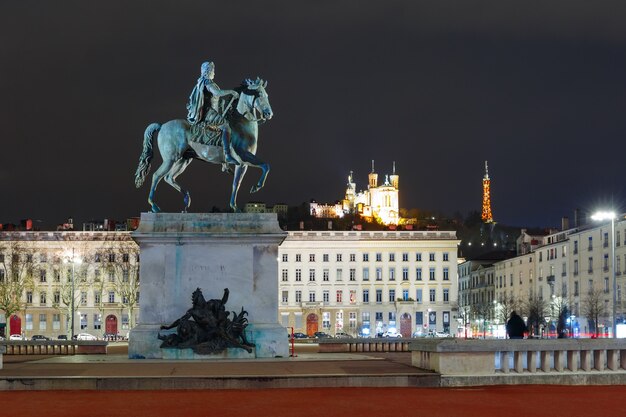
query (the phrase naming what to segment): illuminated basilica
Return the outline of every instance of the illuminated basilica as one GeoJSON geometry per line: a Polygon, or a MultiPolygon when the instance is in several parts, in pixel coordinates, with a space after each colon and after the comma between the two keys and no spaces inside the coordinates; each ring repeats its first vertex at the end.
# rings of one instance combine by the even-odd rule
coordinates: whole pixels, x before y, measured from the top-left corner
{"type": "Polygon", "coordinates": [[[372,170],[368,176],[368,186],[367,190],[356,192],[356,184],[354,183],[352,170],[348,177],[348,181],[344,199],[336,204],[322,204],[315,202],[311,202],[310,209],[311,215],[320,218],[333,218],[342,217],[346,214],[354,213],[369,221],[377,221],[382,224],[387,225],[397,225],[400,219],[399,214],[399,177],[395,172],[395,161],[393,165],[392,175],[385,175],[384,182],[379,185],[379,179],[374,167],[374,161],[372,161],[372,170]]]}

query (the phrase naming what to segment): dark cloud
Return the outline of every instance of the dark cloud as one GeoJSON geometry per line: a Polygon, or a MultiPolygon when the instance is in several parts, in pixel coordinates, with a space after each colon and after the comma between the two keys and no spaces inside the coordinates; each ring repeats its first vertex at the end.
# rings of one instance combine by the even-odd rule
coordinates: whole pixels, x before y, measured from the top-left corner
{"type": "MultiPolygon", "coordinates": [[[[273,164],[266,188],[252,197],[246,193],[259,174],[249,170],[239,201],[253,200],[297,204],[312,198],[330,202],[342,197],[348,172],[354,169],[358,187],[363,187],[373,158],[380,174],[389,173],[394,159],[400,176],[401,206],[464,212],[480,208],[483,160],[490,160],[495,218],[506,223],[533,225],[555,224],[575,208],[614,203],[624,209],[621,165],[624,156],[626,47],[625,6],[621,1],[432,2],[422,1],[239,1],[223,2],[155,0],[105,3],[29,1],[0,4],[0,120],[2,144],[0,155],[0,223],[31,217],[55,224],[70,214],[79,219],[129,217],[147,209],[147,189],[135,190],[133,179],[144,129],[149,123],[184,117],[186,100],[204,59],[217,62],[217,80],[223,88],[235,86],[245,77],[261,76],[268,80],[270,97],[276,118],[261,128],[258,154],[273,164]]],[[[227,204],[231,180],[215,167],[195,161],[180,179],[193,192],[193,210],[200,211],[227,204]]],[[[164,210],[180,210],[180,197],[164,183],[156,194],[164,210]]]]}

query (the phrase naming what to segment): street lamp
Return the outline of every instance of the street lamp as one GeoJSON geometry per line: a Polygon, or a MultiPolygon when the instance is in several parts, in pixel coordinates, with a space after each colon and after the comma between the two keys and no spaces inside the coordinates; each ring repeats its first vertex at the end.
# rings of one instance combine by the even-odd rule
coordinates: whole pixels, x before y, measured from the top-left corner
{"type": "Polygon", "coordinates": [[[611,220],[611,255],[613,287],[612,304],[612,334],[614,339],[616,336],[616,307],[617,297],[616,299],[617,291],[616,275],[615,262],[616,262],[615,255],[615,249],[616,245],[615,238],[615,220],[616,216],[614,212],[597,212],[590,218],[596,221],[600,221],[611,220]]]}
{"type": "Polygon", "coordinates": [[[66,255],[63,260],[64,263],[71,263],[71,297],[70,304],[71,314],[70,318],[71,328],[71,340],[75,339],[74,338],[75,332],[75,295],[75,265],[83,263],[80,257],[75,256],[74,249],[73,247],[72,250],[71,255],[66,255]]]}

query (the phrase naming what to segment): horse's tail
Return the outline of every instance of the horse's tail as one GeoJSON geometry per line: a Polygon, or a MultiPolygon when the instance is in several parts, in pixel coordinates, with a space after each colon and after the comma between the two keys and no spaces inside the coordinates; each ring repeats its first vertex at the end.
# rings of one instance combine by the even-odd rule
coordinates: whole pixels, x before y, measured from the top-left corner
{"type": "Polygon", "coordinates": [[[135,184],[137,188],[141,187],[145,180],[146,176],[150,170],[151,165],[151,161],[153,157],[153,143],[154,135],[161,129],[161,125],[157,123],[151,123],[146,129],[144,133],[143,149],[135,175],[135,184]]]}

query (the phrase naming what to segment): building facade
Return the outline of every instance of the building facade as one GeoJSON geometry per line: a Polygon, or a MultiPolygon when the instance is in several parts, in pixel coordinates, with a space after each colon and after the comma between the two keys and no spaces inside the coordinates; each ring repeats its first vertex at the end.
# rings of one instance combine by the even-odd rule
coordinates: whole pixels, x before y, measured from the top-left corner
{"type": "Polygon", "coordinates": [[[355,336],[381,335],[393,328],[406,337],[431,330],[457,334],[455,303],[457,296],[457,240],[455,232],[428,232],[406,231],[358,232],[309,231],[305,232],[290,232],[279,248],[279,312],[282,325],[312,336],[317,330],[332,334],[343,332],[355,336]]]}
{"type": "Polygon", "coordinates": [[[11,334],[22,334],[26,339],[37,333],[55,339],[61,336],[71,337],[73,323],[74,334],[86,332],[98,337],[108,334],[124,336],[134,324],[139,311],[139,262],[138,247],[131,238],[129,232],[82,232],[61,231],[57,232],[0,232],[0,332],[7,336],[11,334]]]}

